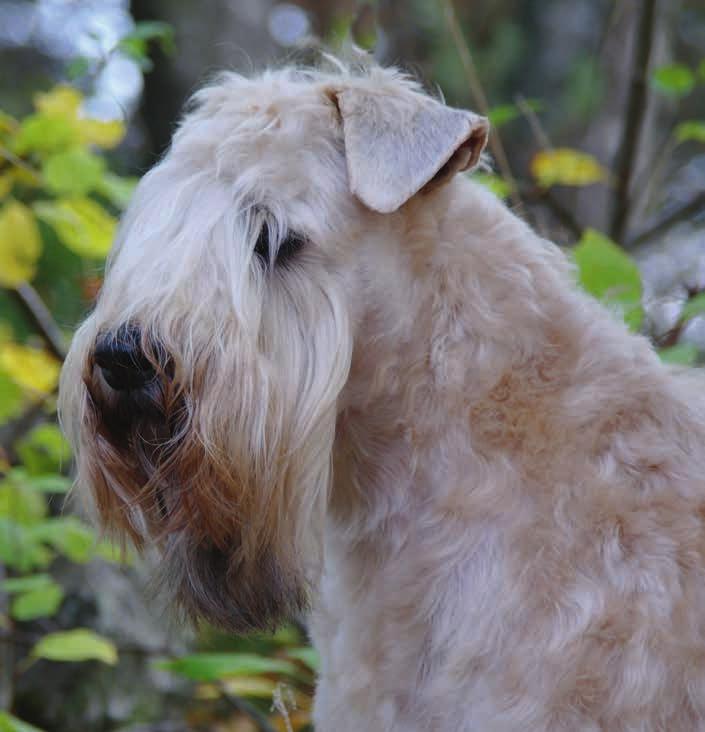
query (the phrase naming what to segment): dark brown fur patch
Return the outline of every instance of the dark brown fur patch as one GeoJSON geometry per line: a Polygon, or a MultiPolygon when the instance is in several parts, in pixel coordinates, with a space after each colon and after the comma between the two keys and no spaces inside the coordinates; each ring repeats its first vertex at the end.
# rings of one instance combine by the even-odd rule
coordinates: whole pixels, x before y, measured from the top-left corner
{"type": "Polygon", "coordinates": [[[204,619],[233,633],[274,628],[280,621],[306,607],[306,592],[290,547],[279,547],[279,556],[272,542],[257,529],[265,518],[252,510],[256,485],[245,469],[230,465],[224,453],[220,457],[204,446],[192,426],[195,407],[192,397],[178,385],[178,369],[171,363],[154,363],[157,377],[140,390],[115,391],[109,387],[90,358],[83,376],[86,389],[86,431],[95,435],[88,453],[81,456],[82,472],[95,497],[101,523],[113,534],[131,539],[138,549],[154,543],[162,556],[157,583],[190,620],[204,619]]]}

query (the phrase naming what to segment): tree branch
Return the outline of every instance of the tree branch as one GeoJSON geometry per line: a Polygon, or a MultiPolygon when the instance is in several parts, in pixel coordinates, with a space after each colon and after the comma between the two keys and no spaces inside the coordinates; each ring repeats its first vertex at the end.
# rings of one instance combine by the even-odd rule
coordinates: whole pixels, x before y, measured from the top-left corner
{"type": "MultiPolygon", "coordinates": [[[[469,47],[464,37],[456,15],[452,0],[441,0],[444,11],[445,20],[454,42],[472,95],[480,113],[486,116],[489,111],[489,105],[478,75],[469,47]]],[[[515,209],[521,211],[524,209],[517,182],[513,174],[503,145],[498,131],[493,128],[489,140],[489,146],[502,176],[510,187],[510,199],[515,209]]]]}
{"type": "Polygon", "coordinates": [[[616,172],[616,190],[614,206],[610,224],[610,235],[616,242],[621,242],[625,235],[629,221],[631,206],[630,194],[635,161],[641,140],[648,97],[647,78],[653,41],[656,10],[656,0],[643,0],[643,5],[635,39],[631,67],[631,78],[625,118],[622,134],[622,139],[615,158],[614,168],[616,172]]]}
{"type": "Polygon", "coordinates": [[[29,175],[38,183],[42,183],[42,176],[35,168],[3,146],[0,146],[0,157],[3,158],[12,164],[26,172],[29,175]]]}
{"type": "Polygon", "coordinates": [[[705,210],[705,192],[698,193],[687,203],[673,210],[658,221],[652,226],[638,234],[628,242],[627,248],[631,249],[636,247],[648,240],[667,231],[678,223],[694,216],[702,210],[705,210]]]}
{"type": "Polygon", "coordinates": [[[66,347],[63,336],[53,317],[34,287],[28,283],[22,283],[13,292],[17,300],[45,340],[53,354],[62,361],[66,358],[66,347]]]}

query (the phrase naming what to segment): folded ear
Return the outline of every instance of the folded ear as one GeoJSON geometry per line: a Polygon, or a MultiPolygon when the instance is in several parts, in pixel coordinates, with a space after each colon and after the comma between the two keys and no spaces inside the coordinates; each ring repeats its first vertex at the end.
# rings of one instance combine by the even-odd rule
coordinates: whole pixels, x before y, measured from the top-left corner
{"type": "Polygon", "coordinates": [[[370,209],[383,213],[395,211],[421,189],[432,187],[446,181],[456,173],[476,165],[487,142],[489,127],[487,119],[467,111],[450,108],[418,92],[403,87],[397,94],[392,91],[380,92],[351,87],[335,91],[332,95],[342,118],[345,151],[351,192],[370,209]]]}

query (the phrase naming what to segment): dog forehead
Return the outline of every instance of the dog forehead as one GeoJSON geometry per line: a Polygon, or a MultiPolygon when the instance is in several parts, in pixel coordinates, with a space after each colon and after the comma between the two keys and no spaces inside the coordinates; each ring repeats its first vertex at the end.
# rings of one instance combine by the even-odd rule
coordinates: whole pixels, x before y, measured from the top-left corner
{"type": "Polygon", "coordinates": [[[247,78],[231,73],[223,75],[213,84],[198,92],[173,141],[172,156],[186,163],[190,169],[207,170],[221,182],[234,185],[243,190],[250,189],[256,198],[268,192],[277,197],[291,200],[326,185],[331,191],[339,190],[344,182],[345,170],[342,149],[342,134],[336,107],[326,94],[324,81],[284,72],[267,72],[255,78],[247,78]]]}
{"type": "Polygon", "coordinates": [[[338,129],[336,110],[324,92],[325,84],[312,79],[298,78],[283,72],[269,72],[253,79],[233,74],[223,75],[217,83],[200,91],[194,98],[196,110],[189,121],[209,121],[215,126],[220,127],[224,136],[219,141],[240,140],[247,146],[261,142],[270,144],[290,138],[307,138],[310,145],[313,141],[312,132],[318,137],[328,137],[335,134],[338,129]]]}

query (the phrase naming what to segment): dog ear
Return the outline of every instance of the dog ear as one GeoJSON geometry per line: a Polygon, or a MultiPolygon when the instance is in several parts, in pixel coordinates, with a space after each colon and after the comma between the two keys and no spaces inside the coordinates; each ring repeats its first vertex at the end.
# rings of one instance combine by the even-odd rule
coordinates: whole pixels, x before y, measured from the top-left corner
{"type": "Polygon", "coordinates": [[[400,95],[354,88],[347,88],[331,93],[342,118],[345,151],[351,192],[367,207],[381,213],[392,213],[421,190],[427,190],[449,180],[455,173],[476,166],[487,141],[490,127],[487,119],[467,111],[450,108],[423,94],[409,90],[400,95]]]}

